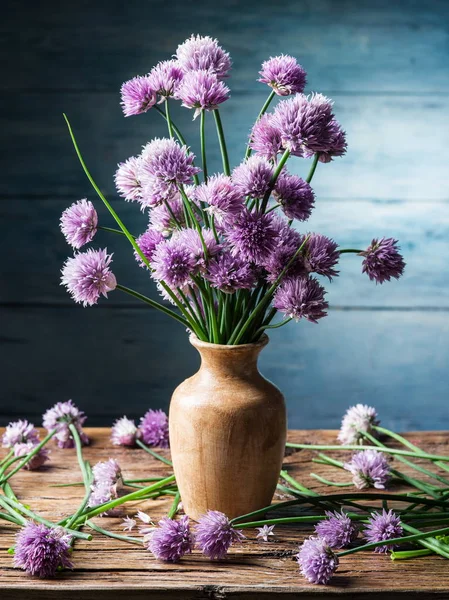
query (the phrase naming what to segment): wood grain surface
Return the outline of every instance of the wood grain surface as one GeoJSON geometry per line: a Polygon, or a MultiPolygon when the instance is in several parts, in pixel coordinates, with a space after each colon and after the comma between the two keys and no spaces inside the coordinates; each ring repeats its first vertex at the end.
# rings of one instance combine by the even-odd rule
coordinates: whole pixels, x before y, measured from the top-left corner
{"type": "MultiPolygon", "coordinates": [[[[294,556],[300,542],[312,532],[311,526],[276,526],[276,538],[267,543],[257,540],[253,530],[246,530],[248,539],[242,545],[232,548],[226,560],[212,563],[196,551],[178,564],[168,564],[157,561],[143,548],[94,534],[92,542],[78,541],[73,558],[75,571],[59,573],[54,580],[37,580],[12,567],[12,557],[5,552],[14,542],[15,526],[0,522],[0,587],[2,600],[30,599],[101,600],[145,598],[168,600],[251,600],[279,598],[283,600],[346,597],[355,600],[383,599],[387,600],[449,598],[449,571],[444,559],[434,556],[408,561],[393,562],[388,556],[365,552],[342,558],[337,573],[329,586],[313,586],[300,577],[294,556]]],[[[74,451],[53,448],[51,463],[40,472],[21,472],[10,480],[18,496],[45,517],[56,520],[75,510],[83,495],[82,487],[54,488],[50,485],[80,480],[74,451]]],[[[170,474],[170,469],[141,450],[112,447],[107,429],[86,429],[93,443],[84,450],[85,457],[93,463],[113,457],[118,460],[126,477],[131,478],[170,474]]],[[[287,451],[283,467],[297,480],[321,493],[329,493],[329,489],[310,477],[309,472],[313,471],[338,481],[348,479],[344,472],[311,462],[313,452],[303,451],[287,451]]],[[[170,507],[171,500],[147,500],[120,508],[114,516],[96,518],[96,522],[103,527],[121,533],[120,520],[127,515],[134,515],[137,509],[147,511],[154,520],[162,517],[170,507]]],[[[416,432],[405,436],[426,450],[447,455],[449,448],[448,432],[416,432]]],[[[335,443],[336,431],[289,431],[289,441],[300,443],[335,443]]],[[[293,514],[294,508],[284,510],[282,514],[293,514]]],[[[390,491],[399,492],[402,488],[394,485],[390,491]]],[[[348,455],[340,452],[332,455],[341,458],[348,455]]],[[[160,451],[164,456],[169,457],[169,451],[160,451]]],[[[407,473],[407,467],[401,464],[401,470],[407,473]]]]}

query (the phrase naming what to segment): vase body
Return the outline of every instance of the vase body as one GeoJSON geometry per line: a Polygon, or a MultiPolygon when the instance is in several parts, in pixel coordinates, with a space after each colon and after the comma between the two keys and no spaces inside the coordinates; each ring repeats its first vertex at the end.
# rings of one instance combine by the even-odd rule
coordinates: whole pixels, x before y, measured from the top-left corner
{"type": "Polygon", "coordinates": [[[284,398],[280,391],[259,373],[257,363],[259,353],[268,342],[266,335],[258,343],[233,346],[210,344],[191,336],[190,340],[201,356],[201,367],[197,373],[179,385],[172,396],[169,417],[170,444],[174,470],[185,513],[196,520],[208,510],[221,511],[231,518],[262,508],[271,503],[282,465],[286,438],[286,415],[284,398]]]}

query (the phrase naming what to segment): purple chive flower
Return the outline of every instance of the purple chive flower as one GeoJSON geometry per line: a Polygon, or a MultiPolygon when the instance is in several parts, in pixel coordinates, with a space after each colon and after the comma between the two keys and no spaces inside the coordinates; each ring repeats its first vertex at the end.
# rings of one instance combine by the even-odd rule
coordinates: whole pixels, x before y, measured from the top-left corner
{"type": "Polygon", "coordinates": [[[309,582],[317,584],[327,584],[334,574],[338,567],[339,563],[338,557],[324,540],[318,537],[310,537],[304,541],[296,558],[299,564],[301,573],[309,582]]]}
{"type": "Polygon", "coordinates": [[[197,270],[194,259],[189,251],[175,236],[160,243],[153,254],[152,267],[154,270],[151,276],[157,281],[163,281],[172,288],[182,288],[190,283],[191,277],[197,270]]]}
{"type": "Polygon", "coordinates": [[[69,206],[62,214],[60,222],[61,230],[67,241],[72,247],[78,249],[92,240],[97,232],[98,216],[93,204],[85,198],[69,206]]]}
{"type": "Polygon", "coordinates": [[[77,429],[83,444],[88,444],[89,440],[86,434],[83,432],[82,427],[86,419],[84,412],[80,411],[76,405],[70,400],[63,402],[59,402],[45,412],[43,416],[43,427],[49,432],[56,429],[55,440],[59,448],[70,448],[74,447],[74,441],[68,425],[72,424],[77,429]]]}
{"type": "Polygon", "coordinates": [[[327,519],[320,521],[315,527],[315,532],[320,538],[324,540],[329,547],[338,549],[345,548],[351,544],[357,538],[359,530],[358,526],[352,522],[350,518],[342,511],[341,513],[337,512],[326,511],[327,519]]]}
{"type": "Polygon", "coordinates": [[[69,292],[73,300],[78,303],[82,303],[84,307],[93,305],[97,303],[100,295],[107,297],[107,293],[114,290],[117,284],[116,279],[109,266],[112,261],[112,255],[107,255],[107,249],[103,249],[97,250],[89,249],[85,252],[76,254],[73,258],[68,258],[62,269],[61,285],[65,286],[69,292]]]}
{"type": "Polygon", "coordinates": [[[371,245],[364,251],[359,254],[364,257],[362,272],[367,274],[371,280],[381,284],[386,281],[390,281],[392,277],[397,279],[404,274],[405,263],[403,258],[399,252],[398,241],[391,238],[381,238],[380,240],[373,239],[371,245]]]}
{"type": "Polygon", "coordinates": [[[207,36],[193,35],[180,45],[179,45],[176,51],[176,57],[184,72],[203,70],[210,71],[220,78],[224,78],[228,76],[228,72],[231,67],[231,60],[229,54],[220,47],[217,40],[207,36]]]}
{"type": "Polygon", "coordinates": [[[303,251],[304,261],[304,265],[307,271],[316,273],[328,277],[330,281],[334,276],[338,276],[338,271],[334,269],[340,257],[337,243],[333,240],[321,234],[311,233],[307,240],[303,251]]]}
{"type": "Polygon", "coordinates": [[[280,130],[274,125],[272,114],[264,114],[254,125],[250,137],[250,147],[258,154],[270,160],[274,160],[281,151],[282,149],[282,140],[280,130]]]}
{"type": "Polygon", "coordinates": [[[139,428],[141,433],[142,439],[147,446],[157,446],[161,448],[169,448],[169,427],[168,418],[165,412],[161,410],[155,410],[149,409],[141,419],[139,428]]]}
{"type": "Polygon", "coordinates": [[[309,97],[299,94],[290,99],[282,101],[276,107],[272,116],[272,123],[279,131],[283,148],[288,149],[294,156],[308,157],[317,152],[324,152],[328,151],[333,140],[334,124],[334,119],[332,101],[320,94],[314,94],[309,97]]]}
{"type": "Polygon", "coordinates": [[[241,531],[234,529],[227,516],[221,512],[209,510],[206,514],[201,517],[198,524],[195,529],[196,542],[197,546],[203,554],[211,559],[216,559],[220,560],[224,558],[232,544],[240,542],[245,537],[241,531]]]}
{"type": "Polygon", "coordinates": [[[140,436],[140,432],[135,424],[134,420],[129,419],[125,416],[124,416],[117,420],[116,420],[112,427],[111,434],[111,438],[112,444],[122,446],[134,446],[136,441],[140,436]]]}
{"type": "Polygon", "coordinates": [[[273,536],[275,535],[273,531],[275,525],[267,526],[269,525],[264,525],[263,527],[257,528],[256,528],[259,533],[257,534],[256,538],[259,538],[266,542],[270,541],[269,540],[269,536],[273,536]]]}
{"type": "Polygon", "coordinates": [[[273,223],[273,215],[251,212],[245,209],[239,216],[232,227],[226,231],[227,238],[231,246],[231,251],[234,256],[242,256],[259,265],[263,265],[269,255],[276,248],[277,233],[273,223]]]}
{"type": "MultiPolygon", "coordinates": [[[[187,249],[195,267],[202,269],[206,268],[206,258],[204,255],[204,248],[199,234],[197,229],[187,228],[185,229],[177,230],[173,235],[174,239],[187,249]]],[[[209,229],[203,228],[201,232],[207,251],[207,255],[209,259],[214,257],[219,252],[220,247],[216,240],[213,232],[209,229]]]]}
{"type": "MultiPolygon", "coordinates": [[[[278,216],[273,219],[273,224],[277,233],[276,246],[273,252],[267,258],[263,265],[267,272],[267,281],[271,283],[275,282],[281,273],[295,255],[303,242],[303,237],[282,218],[278,216]]],[[[304,262],[302,254],[298,254],[284,276],[286,279],[291,277],[306,276],[307,272],[304,266],[304,262]]]]}
{"type": "Polygon", "coordinates": [[[169,205],[170,211],[165,203],[154,207],[150,213],[150,224],[151,228],[161,233],[164,237],[168,237],[177,227],[176,222],[180,224],[183,228],[186,225],[182,199],[177,195],[166,203],[169,205]]]}
{"type": "Polygon", "coordinates": [[[253,155],[240,165],[233,170],[232,179],[235,186],[243,196],[249,196],[252,198],[263,198],[269,187],[270,182],[273,175],[273,167],[267,159],[259,155],[253,155]]]}
{"type": "MultiPolygon", "coordinates": [[[[392,510],[386,511],[383,509],[382,513],[374,512],[369,520],[368,518],[369,524],[364,528],[363,535],[368,543],[374,543],[401,537],[403,534],[403,530],[400,519],[392,510]]],[[[375,548],[374,552],[379,553],[386,553],[390,550],[394,549],[397,545],[386,545],[375,548]]]]}
{"type": "Polygon", "coordinates": [[[343,156],[346,152],[347,149],[346,134],[342,129],[340,125],[336,120],[332,120],[329,124],[329,131],[330,139],[328,149],[324,152],[320,152],[319,159],[320,162],[327,163],[331,161],[336,156],[343,156]]]}
{"type": "Polygon", "coordinates": [[[215,217],[216,221],[220,224],[233,220],[238,215],[242,212],[244,205],[244,197],[234,184],[229,176],[218,174],[210,177],[207,182],[200,185],[195,191],[195,199],[208,205],[207,211],[215,217]]]}
{"type": "Polygon", "coordinates": [[[141,114],[147,112],[156,103],[157,97],[155,90],[152,88],[149,76],[138,76],[122,84],[121,91],[121,104],[125,117],[141,114]]]}
{"type": "MultiPolygon", "coordinates": [[[[152,261],[154,253],[159,243],[160,243],[165,239],[161,232],[155,229],[148,228],[148,230],[139,236],[136,240],[136,242],[143,254],[147,259],[150,263],[152,261]]],[[[136,260],[140,266],[145,268],[146,266],[139,254],[134,250],[134,255],[136,260]]]]}
{"type": "Polygon", "coordinates": [[[275,294],[273,302],[273,306],[280,311],[286,314],[286,316],[297,320],[304,318],[310,322],[317,323],[318,319],[325,317],[328,304],[324,299],[325,291],[316,279],[304,277],[288,278],[280,284],[275,294]]]}
{"type": "Polygon", "coordinates": [[[128,516],[123,519],[123,521],[121,525],[124,531],[128,531],[129,532],[133,530],[137,523],[136,520],[128,516]]]}
{"type": "Polygon", "coordinates": [[[53,577],[59,568],[72,569],[73,565],[70,559],[70,543],[71,537],[67,534],[63,528],[50,528],[42,524],[36,524],[30,521],[22,528],[16,536],[16,540],[14,558],[14,566],[24,570],[31,575],[43,578],[53,577]]]}
{"type": "Polygon", "coordinates": [[[276,94],[280,96],[287,96],[291,94],[302,93],[306,84],[306,73],[302,66],[298,64],[296,58],[286,55],[279,55],[281,56],[272,57],[268,60],[262,63],[262,67],[259,73],[261,77],[258,81],[266,84],[271,87],[276,94]]]}
{"type": "Polygon", "coordinates": [[[183,72],[178,62],[174,60],[166,60],[160,62],[152,69],[147,77],[150,86],[157,94],[161,96],[161,102],[175,95],[177,89],[183,78],[183,72]]]}
{"type": "Polygon", "coordinates": [[[188,516],[183,516],[177,521],[164,516],[159,522],[159,527],[154,530],[150,537],[148,546],[150,550],[157,559],[169,562],[177,562],[186,554],[191,553],[194,546],[194,538],[190,531],[188,516]]]}
{"type": "Polygon", "coordinates": [[[140,180],[139,172],[141,164],[141,157],[132,156],[123,163],[120,163],[115,174],[115,184],[119,195],[127,201],[131,202],[136,201],[140,202],[142,198],[142,188],[140,180]]]}
{"type": "Polygon", "coordinates": [[[39,442],[39,435],[34,425],[26,420],[19,420],[17,421],[11,422],[6,426],[5,431],[2,437],[2,446],[6,448],[12,448],[17,444],[31,442],[35,444],[39,442]]]}
{"type": "Polygon", "coordinates": [[[149,515],[139,510],[135,516],[144,524],[138,526],[139,532],[143,537],[143,544],[148,545],[152,535],[156,528],[149,515]]]}
{"type": "Polygon", "coordinates": [[[208,271],[206,277],[213,287],[217,288],[226,293],[233,293],[239,289],[252,289],[256,283],[257,279],[254,269],[248,263],[248,262],[237,256],[232,256],[230,252],[225,251],[214,260],[210,261],[208,267],[208,271]]]}
{"type": "Polygon", "coordinates": [[[230,89],[214,74],[204,70],[187,72],[178,88],[176,96],[182,101],[182,106],[195,109],[194,120],[198,117],[203,109],[209,111],[217,109],[220,104],[226,101],[229,97],[230,89]]]}
{"type": "MultiPolygon", "coordinates": [[[[23,468],[30,470],[35,470],[39,468],[46,462],[49,460],[49,451],[43,446],[27,463],[23,468]]],[[[14,445],[14,457],[24,457],[30,453],[37,445],[35,442],[29,441],[28,442],[18,443],[14,445]]]]}
{"type": "Polygon", "coordinates": [[[365,432],[372,433],[372,426],[379,424],[378,416],[375,408],[364,405],[360,403],[349,408],[343,417],[341,427],[338,436],[340,443],[344,445],[351,445],[359,443],[363,440],[363,433],[365,432]]]}
{"type": "Polygon", "coordinates": [[[142,183],[144,195],[146,193],[145,186],[149,187],[150,194],[154,194],[154,187],[159,192],[164,191],[167,198],[172,195],[177,191],[176,186],[191,183],[193,176],[201,170],[193,165],[195,157],[193,154],[188,152],[187,146],[180,146],[174,139],[160,139],[156,138],[146,145],[143,150],[141,156],[141,163],[139,173],[142,183]]]}
{"type": "Polygon", "coordinates": [[[310,217],[314,204],[315,196],[313,190],[309,184],[297,175],[283,173],[277,180],[274,191],[274,195],[279,204],[281,204],[283,211],[287,218],[292,219],[296,219],[300,221],[305,221],[310,217]]]}
{"type": "Polygon", "coordinates": [[[359,489],[365,489],[371,487],[378,489],[385,489],[391,475],[390,470],[390,466],[388,461],[384,454],[374,449],[369,449],[355,453],[350,462],[344,464],[344,468],[352,474],[354,485],[359,489]]]}
{"type": "Polygon", "coordinates": [[[88,507],[95,507],[105,503],[118,496],[118,491],[122,486],[123,483],[121,469],[118,463],[115,459],[110,459],[104,462],[99,462],[93,467],[92,471],[94,479],[91,488],[91,493],[88,502],[88,507]]]}

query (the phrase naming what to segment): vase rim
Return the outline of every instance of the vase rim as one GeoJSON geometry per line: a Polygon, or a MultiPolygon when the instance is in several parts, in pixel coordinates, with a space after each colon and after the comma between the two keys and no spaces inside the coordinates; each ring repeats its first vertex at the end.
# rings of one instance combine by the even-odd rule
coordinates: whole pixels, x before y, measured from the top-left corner
{"type": "Polygon", "coordinates": [[[265,334],[263,334],[259,341],[251,343],[233,345],[219,344],[212,343],[203,341],[198,338],[195,334],[191,333],[189,337],[189,340],[192,345],[197,348],[210,348],[232,350],[242,349],[249,348],[261,348],[267,345],[269,341],[269,337],[265,334]]]}

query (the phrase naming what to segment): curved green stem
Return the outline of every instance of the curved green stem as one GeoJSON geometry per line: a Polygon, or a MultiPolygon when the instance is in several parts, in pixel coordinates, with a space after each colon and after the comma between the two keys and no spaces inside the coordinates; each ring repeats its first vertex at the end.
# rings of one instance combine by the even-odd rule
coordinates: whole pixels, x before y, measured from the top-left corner
{"type": "Polygon", "coordinates": [[[177,513],[180,501],[180,494],[178,490],[175,496],[171,507],[167,515],[169,519],[173,519],[176,514],[177,513]]]}
{"type": "Polygon", "coordinates": [[[324,484],[329,485],[327,486],[342,487],[351,487],[354,485],[353,482],[336,482],[328,480],[315,473],[310,473],[310,476],[314,478],[324,484]]]}
{"type": "Polygon", "coordinates": [[[173,134],[173,128],[170,115],[169,101],[166,97],[165,104],[165,113],[170,139],[173,139],[174,135],[173,134]]]}
{"type": "Polygon", "coordinates": [[[154,308],[166,314],[179,322],[189,329],[190,323],[185,319],[170,309],[147,297],[131,289],[121,285],[117,283],[116,289],[124,292],[148,304],[154,308]]]}
{"type": "Polygon", "coordinates": [[[226,143],[223,128],[219,111],[219,109],[214,109],[213,111],[219,142],[222,158],[223,168],[225,175],[230,175],[230,169],[226,143]]]}
{"type": "Polygon", "coordinates": [[[168,459],[167,459],[161,455],[154,451],[141,441],[142,440],[137,439],[135,443],[149,454],[158,460],[169,466],[173,467],[173,463],[168,459]]]}
{"type": "MultiPolygon", "coordinates": [[[[123,231],[118,229],[108,227],[104,226],[97,226],[97,229],[100,230],[105,231],[116,234],[121,235],[126,237],[123,231]]],[[[131,236],[135,239],[137,238],[135,236],[131,236]]]]}
{"type": "Polygon", "coordinates": [[[25,525],[26,523],[26,519],[20,519],[16,518],[11,515],[4,513],[0,512],[0,519],[2,519],[17,525],[25,525]]]}
{"type": "MultiPolygon", "coordinates": [[[[264,115],[272,101],[275,95],[275,94],[274,90],[272,90],[261,109],[255,123],[257,123],[263,115],[264,115]]],[[[252,139],[250,139],[247,146],[245,154],[245,160],[248,159],[252,152],[252,150],[250,146],[251,140],[252,139]]]]}
{"type": "MultiPolygon", "coordinates": [[[[14,469],[0,479],[0,485],[4,485],[9,479],[29,462],[40,450],[56,433],[56,428],[48,433],[46,437],[36,446],[33,449],[14,469]]],[[[7,468],[8,463],[3,467],[7,468]]]]}
{"type": "Polygon", "coordinates": [[[205,136],[205,110],[201,110],[200,119],[200,137],[201,151],[202,163],[204,180],[206,183],[208,178],[207,163],[206,149],[205,136]]]}
{"type": "Polygon", "coordinates": [[[268,204],[269,199],[272,191],[281,172],[285,164],[290,156],[290,151],[286,149],[281,158],[271,179],[267,190],[263,198],[260,211],[262,213],[264,213],[268,204]]]}
{"type": "Polygon", "coordinates": [[[103,535],[116,539],[130,543],[141,545],[144,544],[143,539],[122,535],[111,532],[100,527],[89,520],[90,521],[86,521],[86,525],[95,531],[103,535]]]}
{"type": "Polygon", "coordinates": [[[359,254],[363,251],[359,249],[342,249],[338,251],[340,254],[349,253],[355,253],[359,254]]]}
{"type": "MultiPolygon", "coordinates": [[[[373,446],[357,445],[319,445],[286,443],[286,447],[299,448],[297,449],[320,450],[349,450],[353,451],[362,450],[373,449],[373,446]]],[[[413,452],[390,448],[383,448],[379,447],[377,451],[388,453],[394,455],[408,456],[417,458],[417,457],[433,461],[438,460],[449,462],[449,456],[435,455],[427,453],[417,454],[413,452]]]]}
{"type": "Polygon", "coordinates": [[[320,153],[317,152],[314,156],[312,164],[309,172],[306,178],[306,182],[309,183],[311,182],[315,173],[318,164],[319,158],[320,153]]]}
{"type": "Polygon", "coordinates": [[[271,325],[265,325],[256,330],[254,336],[256,339],[258,335],[262,333],[267,329],[276,329],[281,327],[285,325],[290,322],[293,319],[290,317],[278,323],[271,325]]]}

